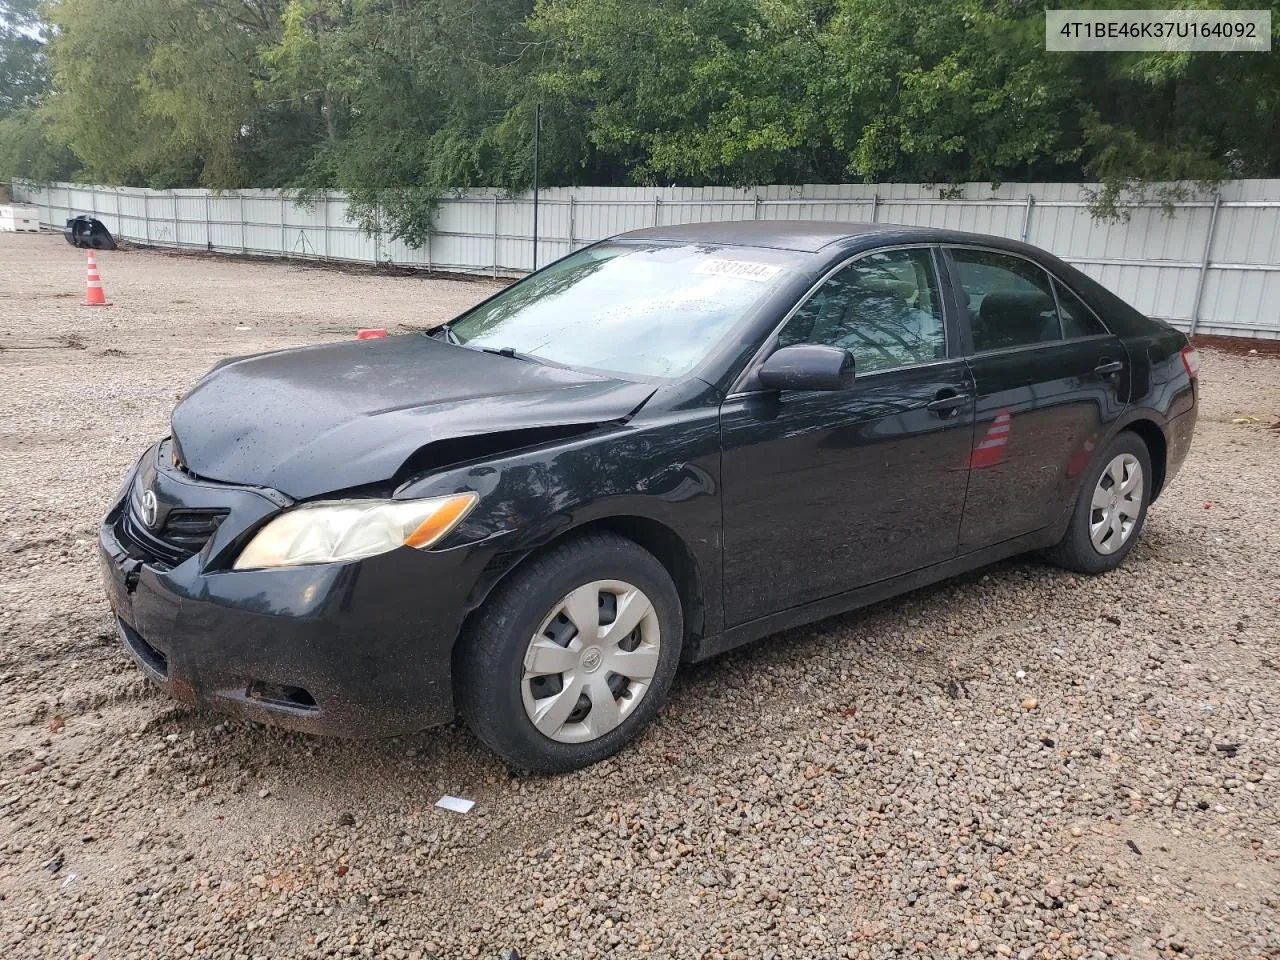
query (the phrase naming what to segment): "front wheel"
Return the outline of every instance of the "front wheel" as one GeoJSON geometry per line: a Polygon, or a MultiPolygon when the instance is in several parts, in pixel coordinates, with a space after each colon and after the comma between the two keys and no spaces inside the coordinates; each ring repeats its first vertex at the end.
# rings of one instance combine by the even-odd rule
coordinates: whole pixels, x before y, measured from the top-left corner
{"type": "Polygon", "coordinates": [[[1069,570],[1092,574],[1102,573],[1118,567],[1134,545],[1142,529],[1151,495],[1153,475],[1148,448],[1143,440],[1134,433],[1125,431],[1112,441],[1083,485],[1065,535],[1059,543],[1044,553],[1051,561],[1069,570]]]}
{"type": "Polygon", "coordinates": [[[563,772],[588,765],[619,751],[659,710],[678,666],[684,628],[679,596],[663,564],[632,541],[609,533],[591,533],[563,543],[519,569],[488,601],[462,639],[457,660],[457,690],[460,709],[473,733],[513,767],[538,772],[563,772]]]}

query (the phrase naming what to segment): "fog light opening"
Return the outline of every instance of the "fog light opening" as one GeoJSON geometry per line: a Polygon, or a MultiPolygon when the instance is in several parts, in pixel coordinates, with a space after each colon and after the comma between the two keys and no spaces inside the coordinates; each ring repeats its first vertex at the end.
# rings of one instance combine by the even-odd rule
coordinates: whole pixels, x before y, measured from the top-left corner
{"type": "Polygon", "coordinates": [[[131,627],[117,617],[117,624],[119,632],[128,648],[139,662],[161,680],[167,680],[167,658],[164,653],[147,642],[131,627]]]}
{"type": "Polygon", "coordinates": [[[247,698],[262,703],[294,710],[317,711],[318,706],[314,698],[306,689],[296,686],[255,681],[246,691],[247,698]]]}

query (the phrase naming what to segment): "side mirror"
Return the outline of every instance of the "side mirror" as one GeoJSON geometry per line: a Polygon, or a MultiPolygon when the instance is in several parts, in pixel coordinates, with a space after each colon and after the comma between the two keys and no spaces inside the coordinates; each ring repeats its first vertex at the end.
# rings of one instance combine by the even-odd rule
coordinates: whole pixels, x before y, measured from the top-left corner
{"type": "Polygon", "coordinates": [[[853,355],[847,350],[827,345],[799,344],[778,349],[768,357],[758,371],[757,378],[762,388],[772,390],[836,391],[849,388],[855,380],[855,364],[853,355]]]}

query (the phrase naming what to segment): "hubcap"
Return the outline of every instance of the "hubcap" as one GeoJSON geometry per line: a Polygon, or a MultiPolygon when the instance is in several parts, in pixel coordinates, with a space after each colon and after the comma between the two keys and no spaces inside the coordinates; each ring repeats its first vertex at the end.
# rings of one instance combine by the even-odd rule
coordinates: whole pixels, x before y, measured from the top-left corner
{"type": "Polygon", "coordinates": [[[631,583],[602,579],[584,585],[568,593],[554,607],[530,641],[524,658],[521,691],[526,714],[542,734],[558,742],[579,743],[596,739],[620,725],[646,695],[658,664],[661,640],[657,614],[650,599],[631,583]]]}
{"type": "Polygon", "coordinates": [[[1092,497],[1090,519],[1090,537],[1095,550],[1104,555],[1110,555],[1120,548],[1130,537],[1140,516],[1144,493],[1142,468],[1136,457],[1126,453],[1115,457],[1102,473],[1092,497]]]}

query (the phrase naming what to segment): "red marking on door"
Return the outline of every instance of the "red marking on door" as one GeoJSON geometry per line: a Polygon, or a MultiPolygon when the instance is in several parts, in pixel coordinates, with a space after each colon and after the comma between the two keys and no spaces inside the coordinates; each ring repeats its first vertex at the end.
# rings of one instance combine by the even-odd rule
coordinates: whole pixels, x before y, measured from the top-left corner
{"type": "Polygon", "coordinates": [[[1010,434],[1012,416],[1008,410],[1001,410],[996,415],[989,429],[971,453],[969,465],[973,469],[993,466],[999,463],[1003,458],[1010,434]]]}

